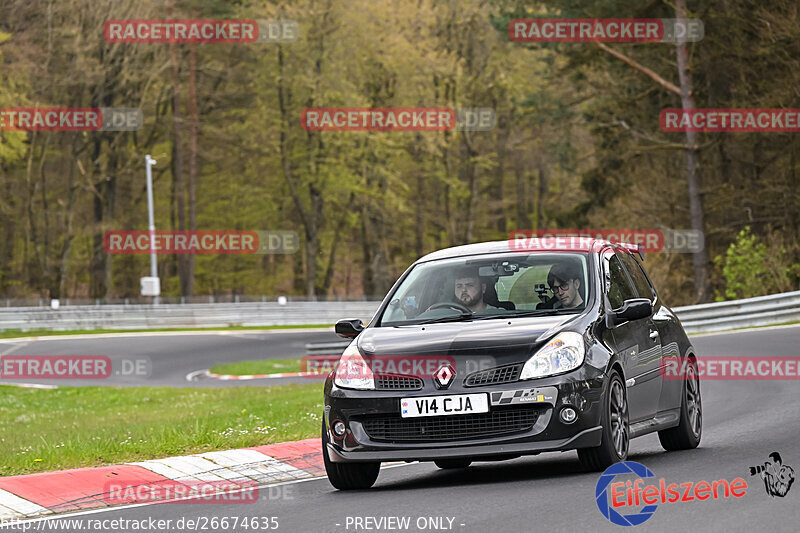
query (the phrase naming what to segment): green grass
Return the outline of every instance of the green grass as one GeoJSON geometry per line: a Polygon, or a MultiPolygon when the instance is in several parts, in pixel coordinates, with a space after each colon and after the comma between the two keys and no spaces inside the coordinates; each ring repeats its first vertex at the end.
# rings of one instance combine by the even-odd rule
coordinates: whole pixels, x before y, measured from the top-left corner
{"type": "Polygon", "coordinates": [[[323,407],[322,382],[308,385],[291,385],[271,387],[199,388],[156,388],[66,387],[48,390],[0,386],[0,475],[4,476],[143,460],[169,456],[252,446],[314,437],[318,436],[323,407]]]}
{"type": "Polygon", "coordinates": [[[209,371],[215,374],[244,375],[250,375],[280,373],[301,372],[301,359],[267,359],[265,360],[257,360],[228,363],[213,366],[209,371]]]}
{"type": "Polygon", "coordinates": [[[317,324],[313,325],[288,325],[266,326],[234,326],[223,328],[160,328],[138,329],[104,329],[82,330],[56,331],[43,329],[23,330],[16,329],[0,330],[0,338],[10,338],[44,336],[77,335],[115,333],[162,332],[189,331],[218,331],[241,330],[271,330],[294,329],[323,328],[333,327],[333,324],[317,324]]]}

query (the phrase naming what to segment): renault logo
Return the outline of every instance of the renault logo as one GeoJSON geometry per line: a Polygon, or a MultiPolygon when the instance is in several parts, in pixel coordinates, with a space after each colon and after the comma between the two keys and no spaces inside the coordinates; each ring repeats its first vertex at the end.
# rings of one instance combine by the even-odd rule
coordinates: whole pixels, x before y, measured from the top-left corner
{"type": "Polygon", "coordinates": [[[452,381],[455,376],[455,369],[451,365],[447,364],[439,368],[434,374],[434,378],[436,386],[441,389],[448,388],[452,381]]]}

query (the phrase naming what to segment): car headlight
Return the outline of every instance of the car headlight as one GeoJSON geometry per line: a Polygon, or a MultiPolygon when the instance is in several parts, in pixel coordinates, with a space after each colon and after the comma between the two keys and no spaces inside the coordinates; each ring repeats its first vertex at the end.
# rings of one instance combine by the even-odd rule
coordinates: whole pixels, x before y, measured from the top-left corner
{"type": "Polygon", "coordinates": [[[368,390],[375,389],[374,374],[358,350],[355,340],[344,351],[335,370],[334,384],[338,387],[351,389],[368,390]]]}
{"type": "Polygon", "coordinates": [[[533,379],[562,373],[578,368],[584,361],[585,348],[582,336],[574,332],[561,332],[540,349],[525,363],[519,379],[533,379]]]}

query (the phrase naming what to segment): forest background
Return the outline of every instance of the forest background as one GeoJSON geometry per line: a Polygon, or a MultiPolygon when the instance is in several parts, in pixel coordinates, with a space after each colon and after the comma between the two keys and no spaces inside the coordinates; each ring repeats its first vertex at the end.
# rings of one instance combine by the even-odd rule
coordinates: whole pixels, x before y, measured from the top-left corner
{"type": "Polygon", "coordinates": [[[0,0],[0,106],[136,107],[142,110],[145,125],[137,132],[0,132],[0,298],[125,298],[139,295],[139,278],[149,274],[147,255],[108,255],[102,247],[105,231],[148,228],[143,155],[154,156],[156,227],[161,230],[295,230],[300,237],[300,251],[290,255],[158,255],[158,267],[164,296],[287,295],[310,298],[380,298],[412,260],[441,247],[507,238],[510,230],[544,228],[692,228],[689,182],[695,182],[705,237],[704,254],[649,253],[645,264],[664,298],[672,306],[800,289],[800,135],[793,133],[702,133],[693,138],[659,130],[659,111],[682,106],[682,97],[668,86],[689,88],[696,107],[800,108],[800,6],[789,0],[591,1],[520,2],[508,0],[301,0],[286,2],[202,0],[0,0]],[[675,18],[678,11],[704,22],[705,38],[680,50],[675,43],[596,44],[588,43],[526,44],[509,41],[508,21],[526,17],[675,18]],[[309,132],[299,124],[303,108],[320,107],[493,107],[497,125],[489,132],[309,132]],[[299,22],[300,34],[296,42],[237,44],[125,44],[105,42],[102,25],[109,19],[289,19],[299,22]],[[694,157],[697,171],[687,171],[687,157],[694,157]]]}

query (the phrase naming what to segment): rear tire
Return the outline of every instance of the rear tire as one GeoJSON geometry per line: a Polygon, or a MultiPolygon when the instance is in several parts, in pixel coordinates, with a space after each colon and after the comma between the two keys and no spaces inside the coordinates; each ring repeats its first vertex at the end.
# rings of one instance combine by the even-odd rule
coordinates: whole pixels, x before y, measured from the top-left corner
{"type": "Polygon", "coordinates": [[[444,459],[440,460],[435,460],[434,463],[438,468],[443,469],[462,469],[466,468],[470,466],[472,461],[468,459],[444,459]]]}
{"type": "Polygon", "coordinates": [[[327,432],[323,421],[322,432],[322,452],[324,464],[329,481],[336,489],[343,490],[349,490],[368,489],[374,484],[379,474],[380,466],[381,462],[357,463],[337,463],[330,461],[327,449],[327,432]]]}
{"type": "Polygon", "coordinates": [[[613,464],[627,459],[629,446],[629,427],[627,395],[624,383],[617,371],[613,370],[610,374],[607,393],[603,401],[601,418],[602,432],[601,444],[597,447],[577,449],[578,455],[583,468],[588,471],[602,471],[613,464]]]}
{"type": "Polygon", "coordinates": [[[702,435],[702,409],[699,379],[695,359],[688,359],[684,381],[682,389],[681,408],[678,426],[657,432],[662,446],[665,450],[670,451],[693,449],[698,446],[702,435]]]}

